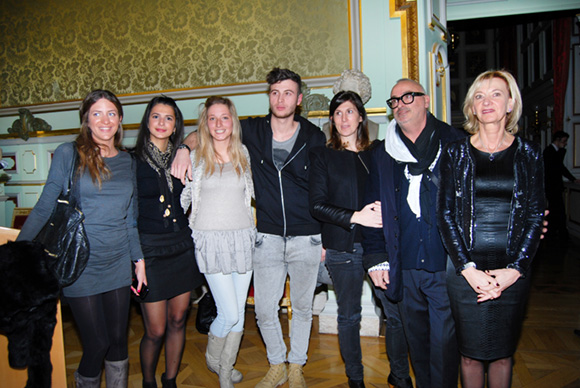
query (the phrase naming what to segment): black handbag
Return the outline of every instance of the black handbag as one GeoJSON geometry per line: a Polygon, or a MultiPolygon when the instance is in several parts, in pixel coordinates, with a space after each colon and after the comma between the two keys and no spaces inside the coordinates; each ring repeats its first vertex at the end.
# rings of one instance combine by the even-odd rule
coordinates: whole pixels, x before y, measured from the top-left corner
{"type": "Polygon", "coordinates": [[[88,262],[90,249],[84,226],[84,215],[80,208],[80,196],[79,185],[75,176],[78,162],[78,153],[75,144],[67,188],[60,194],[55,207],[49,220],[34,240],[42,244],[44,249],[52,260],[49,267],[62,288],[68,286],[77,280],[84,270],[88,262]]]}
{"type": "Polygon", "coordinates": [[[209,331],[209,327],[217,316],[217,308],[213,297],[209,289],[204,295],[198,302],[198,308],[196,318],[196,328],[200,333],[208,335],[209,331]]]}

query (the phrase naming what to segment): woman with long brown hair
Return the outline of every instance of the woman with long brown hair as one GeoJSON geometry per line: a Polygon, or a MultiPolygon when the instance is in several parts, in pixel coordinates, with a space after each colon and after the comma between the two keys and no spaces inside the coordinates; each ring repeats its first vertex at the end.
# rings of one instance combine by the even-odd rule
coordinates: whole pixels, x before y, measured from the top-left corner
{"type": "Polygon", "coordinates": [[[79,331],[84,352],[74,377],[77,387],[100,387],[101,370],[104,360],[107,387],[127,387],[128,359],[127,332],[129,312],[131,275],[131,261],[136,262],[136,274],[139,283],[138,290],[146,283],[145,271],[136,225],[136,199],[135,176],[132,159],[128,153],[120,151],[123,113],[121,104],[114,94],[106,90],[95,90],[87,95],[80,107],[81,130],[74,143],[61,144],[55,151],[46,183],[42,194],[23,227],[18,240],[32,240],[47,222],[61,192],[67,185],[75,147],[78,151],[78,168],[76,175],[81,207],[85,217],[85,228],[90,245],[90,256],[87,266],[79,278],[71,285],[63,288],[63,293],[71,309],[79,331]]]}

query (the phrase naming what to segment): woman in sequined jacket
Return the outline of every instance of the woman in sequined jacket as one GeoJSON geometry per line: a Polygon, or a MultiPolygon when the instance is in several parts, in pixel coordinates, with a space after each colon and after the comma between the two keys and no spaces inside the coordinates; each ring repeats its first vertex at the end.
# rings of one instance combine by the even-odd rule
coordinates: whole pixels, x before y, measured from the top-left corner
{"type": "Polygon", "coordinates": [[[440,187],[438,195],[438,222],[441,235],[450,258],[447,271],[447,285],[461,356],[461,380],[464,388],[485,386],[485,363],[488,363],[487,378],[490,387],[511,387],[512,359],[519,337],[529,291],[531,263],[540,241],[544,208],[543,165],[541,151],[538,145],[516,136],[518,122],[522,109],[521,96],[515,80],[507,71],[487,71],[479,76],[469,89],[463,109],[466,120],[464,127],[473,136],[448,144],[441,155],[440,176],[440,187]]]}

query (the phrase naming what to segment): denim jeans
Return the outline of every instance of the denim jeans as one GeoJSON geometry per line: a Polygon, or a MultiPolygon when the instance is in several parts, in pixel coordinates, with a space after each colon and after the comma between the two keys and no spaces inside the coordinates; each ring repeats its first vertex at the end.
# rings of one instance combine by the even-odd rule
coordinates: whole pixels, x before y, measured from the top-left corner
{"type": "Polygon", "coordinates": [[[219,273],[211,274],[204,274],[216,304],[217,310],[217,316],[210,326],[210,331],[214,336],[222,338],[227,336],[230,331],[239,332],[243,331],[245,318],[245,308],[249,286],[252,276],[252,270],[242,274],[235,272],[228,274],[219,273]]]}
{"type": "Polygon", "coordinates": [[[306,363],[312,320],[312,305],[322,247],[320,235],[284,237],[270,234],[258,233],[254,258],[254,287],[255,309],[259,329],[266,346],[268,360],[270,364],[275,365],[285,362],[287,349],[283,337],[278,313],[279,309],[279,302],[283,294],[287,273],[290,278],[290,295],[292,306],[292,328],[290,338],[290,351],[287,358],[287,362],[302,365],[306,363]]]}
{"type": "MultiPolygon", "coordinates": [[[[327,249],[326,256],[326,263],[332,278],[337,299],[338,309],[338,328],[341,353],[345,362],[346,375],[353,380],[363,380],[362,353],[360,343],[360,330],[362,286],[366,275],[362,262],[362,245],[355,244],[353,253],[343,252],[327,249]]],[[[398,304],[389,301],[382,289],[373,287],[375,298],[379,299],[383,312],[387,319],[387,329],[385,335],[386,348],[392,374],[399,379],[404,379],[409,376],[409,369],[407,345],[405,337],[398,304]]]]}
{"type": "Polygon", "coordinates": [[[397,379],[404,380],[409,376],[409,370],[408,347],[403,325],[400,310],[400,303],[395,303],[389,300],[383,290],[377,287],[373,287],[375,298],[379,299],[384,314],[386,318],[386,325],[385,340],[387,356],[389,361],[391,372],[397,379]]]}
{"type": "Polygon", "coordinates": [[[360,333],[362,285],[365,278],[365,271],[362,264],[362,248],[360,244],[355,244],[353,253],[337,251],[332,249],[326,249],[326,264],[332,279],[337,300],[338,310],[338,315],[337,319],[340,350],[345,364],[346,375],[353,380],[363,380],[364,375],[362,361],[362,354],[360,340],[360,333]]]}

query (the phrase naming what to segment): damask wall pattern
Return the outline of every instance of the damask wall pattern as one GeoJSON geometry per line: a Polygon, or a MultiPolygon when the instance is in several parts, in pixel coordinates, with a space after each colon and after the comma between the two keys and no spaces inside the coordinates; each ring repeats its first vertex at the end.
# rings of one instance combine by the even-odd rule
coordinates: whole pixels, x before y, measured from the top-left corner
{"type": "Polygon", "coordinates": [[[14,106],[82,99],[87,92],[96,88],[107,88],[120,95],[265,81],[265,75],[275,66],[292,68],[303,77],[337,75],[350,66],[348,0],[298,0],[294,1],[244,0],[1,0],[0,5],[0,107],[14,106]]]}

